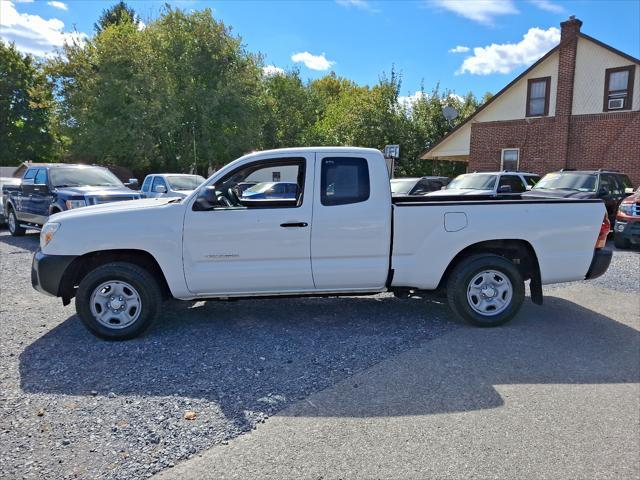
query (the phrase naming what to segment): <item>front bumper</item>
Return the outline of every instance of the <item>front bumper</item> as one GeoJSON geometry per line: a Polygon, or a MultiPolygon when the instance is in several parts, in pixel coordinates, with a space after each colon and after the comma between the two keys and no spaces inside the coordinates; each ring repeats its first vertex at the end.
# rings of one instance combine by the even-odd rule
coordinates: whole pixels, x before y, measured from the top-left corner
{"type": "Polygon", "coordinates": [[[55,255],[45,255],[39,248],[34,255],[32,263],[31,278],[32,284],[35,289],[42,293],[54,296],[61,296],[61,285],[63,276],[67,268],[77,256],[55,255]]]}
{"type": "Polygon", "coordinates": [[[595,250],[591,264],[587,273],[585,279],[594,279],[599,277],[605,273],[609,266],[612,258],[612,250],[607,248],[601,248],[595,250]]]}
{"type": "Polygon", "coordinates": [[[617,219],[615,223],[614,230],[614,235],[630,241],[632,243],[640,243],[640,220],[635,219],[629,220],[623,220],[617,219]]]}

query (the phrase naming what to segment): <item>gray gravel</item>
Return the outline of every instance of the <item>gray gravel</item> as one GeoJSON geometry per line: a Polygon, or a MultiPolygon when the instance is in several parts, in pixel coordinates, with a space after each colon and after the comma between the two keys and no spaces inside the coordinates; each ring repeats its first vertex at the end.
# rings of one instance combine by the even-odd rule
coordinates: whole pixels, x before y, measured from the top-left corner
{"type": "MultiPolygon", "coordinates": [[[[218,443],[223,443],[253,428],[287,406],[385,360],[461,326],[440,301],[423,299],[398,300],[389,295],[335,299],[294,299],[196,303],[168,302],[160,319],[144,337],[124,343],[112,343],[99,340],[84,330],[72,306],[62,307],[60,300],[38,294],[30,286],[31,253],[37,248],[37,235],[14,239],[4,231],[0,233],[0,361],[0,478],[138,478],[149,476],[218,443]],[[195,412],[195,420],[185,420],[186,412],[195,412]]],[[[614,289],[637,289],[640,269],[639,252],[616,253],[610,272],[596,282],[614,289]]]]}
{"type": "Polygon", "coordinates": [[[0,381],[0,478],[140,478],[153,474],[218,443],[222,443],[249,430],[283,408],[379,362],[460,326],[442,303],[420,299],[399,300],[387,295],[333,299],[295,299],[222,302],[168,302],[159,320],[144,337],[124,343],[103,342],[88,333],[75,315],[74,306],[62,307],[60,300],[37,293],[30,286],[30,261],[38,240],[36,235],[13,239],[4,230],[0,235],[1,280],[0,381]],[[184,420],[185,412],[195,412],[196,420],[184,420]]]}

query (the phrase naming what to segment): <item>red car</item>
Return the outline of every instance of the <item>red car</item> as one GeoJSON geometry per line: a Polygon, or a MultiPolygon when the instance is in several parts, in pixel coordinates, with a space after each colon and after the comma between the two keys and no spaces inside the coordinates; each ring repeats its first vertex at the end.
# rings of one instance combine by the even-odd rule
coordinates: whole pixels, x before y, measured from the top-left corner
{"type": "Polygon", "coordinates": [[[621,203],[617,212],[614,230],[614,243],[617,248],[629,248],[631,244],[640,245],[640,187],[635,193],[625,198],[621,203]]]}

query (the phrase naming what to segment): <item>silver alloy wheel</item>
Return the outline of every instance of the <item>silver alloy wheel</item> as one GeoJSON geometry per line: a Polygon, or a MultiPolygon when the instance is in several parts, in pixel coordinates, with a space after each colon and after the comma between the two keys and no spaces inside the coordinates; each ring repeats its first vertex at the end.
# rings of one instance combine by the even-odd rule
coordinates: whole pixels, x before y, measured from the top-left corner
{"type": "Polygon", "coordinates": [[[12,209],[8,217],[8,226],[11,233],[14,233],[16,228],[16,219],[15,214],[12,209]]]}
{"type": "Polygon", "coordinates": [[[90,299],[90,306],[91,312],[95,319],[101,324],[111,329],[120,329],[128,327],[136,321],[141,313],[142,303],[139,294],[135,288],[128,283],[118,280],[112,280],[103,283],[96,287],[92,293],[90,299]]]}
{"type": "Polygon", "coordinates": [[[476,312],[484,316],[492,316],[497,315],[507,309],[511,302],[513,295],[513,287],[511,282],[505,274],[496,270],[485,270],[475,275],[469,283],[467,289],[467,297],[470,307],[476,312]]]}

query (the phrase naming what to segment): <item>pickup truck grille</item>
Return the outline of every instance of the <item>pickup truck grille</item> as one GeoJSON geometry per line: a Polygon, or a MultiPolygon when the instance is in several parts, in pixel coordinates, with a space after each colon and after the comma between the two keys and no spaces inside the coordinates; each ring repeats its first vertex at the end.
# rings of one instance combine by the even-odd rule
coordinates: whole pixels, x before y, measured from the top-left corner
{"type": "Polygon", "coordinates": [[[634,216],[640,216],[640,202],[637,202],[632,205],[631,214],[634,216]]]}
{"type": "Polygon", "coordinates": [[[87,198],[87,205],[97,205],[101,204],[122,201],[133,200],[141,198],[137,195],[133,195],[129,196],[107,196],[93,197],[87,198]]]}

